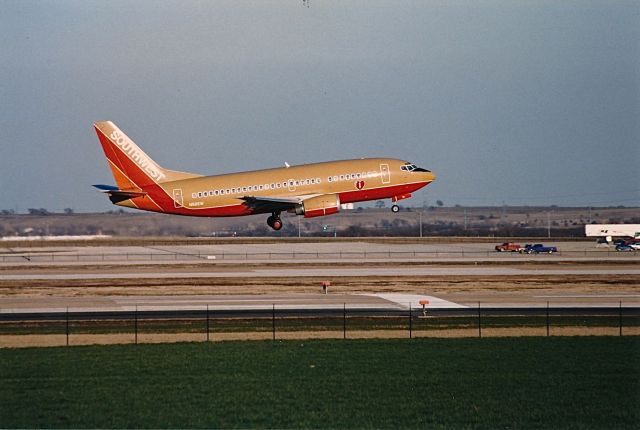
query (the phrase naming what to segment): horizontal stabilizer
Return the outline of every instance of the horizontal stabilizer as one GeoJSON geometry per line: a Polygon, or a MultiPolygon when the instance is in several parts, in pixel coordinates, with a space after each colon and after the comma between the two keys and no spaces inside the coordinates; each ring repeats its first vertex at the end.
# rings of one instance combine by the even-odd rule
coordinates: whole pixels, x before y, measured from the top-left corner
{"type": "Polygon", "coordinates": [[[109,197],[110,201],[115,204],[132,198],[139,197],[147,195],[147,193],[142,191],[122,190],[118,189],[118,187],[109,185],[92,185],[96,188],[101,192],[106,193],[109,197]]]}
{"type": "Polygon", "coordinates": [[[119,191],[119,188],[116,186],[111,185],[107,185],[97,184],[92,186],[96,188],[100,191],[103,192],[115,191],[119,191]]]}

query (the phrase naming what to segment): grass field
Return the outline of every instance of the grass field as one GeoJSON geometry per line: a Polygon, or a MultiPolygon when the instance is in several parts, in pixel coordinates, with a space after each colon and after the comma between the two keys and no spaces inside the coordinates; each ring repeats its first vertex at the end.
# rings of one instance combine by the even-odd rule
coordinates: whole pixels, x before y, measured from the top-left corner
{"type": "Polygon", "coordinates": [[[133,345],[0,350],[0,427],[111,428],[257,427],[372,428],[636,428],[640,422],[640,337],[559,337],[535,338],[377,340],[195,343],[191,344],[133,345]]]}

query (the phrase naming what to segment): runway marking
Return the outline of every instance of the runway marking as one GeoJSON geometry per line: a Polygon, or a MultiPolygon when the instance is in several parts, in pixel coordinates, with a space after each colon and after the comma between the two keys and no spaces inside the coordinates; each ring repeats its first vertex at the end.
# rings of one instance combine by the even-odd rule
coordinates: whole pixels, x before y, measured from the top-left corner
{"type": "Polygon", "coordinates": [[[467,308],[467,306],[428,295],[403,294],[399,293],[378,293],[376,294],[363,294],[370,296],[378,297],[397,304],[408,309],[410,308],[415,309],[422,308],[420,301],[424,299],[428,300],[430,304],[426,305],[426,309],[449,308],[467,308]]]}

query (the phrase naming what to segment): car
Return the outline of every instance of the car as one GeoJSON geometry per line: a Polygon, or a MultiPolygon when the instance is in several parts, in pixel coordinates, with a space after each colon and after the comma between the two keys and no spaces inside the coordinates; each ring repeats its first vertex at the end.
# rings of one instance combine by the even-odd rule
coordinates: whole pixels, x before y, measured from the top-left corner
{"type": "Polygon", "coordinates": [[[636,238],[628,238],[624,239],[617,239],[613,241],[613,244],[617,246],[618,245],[627,245],[640,244],[640,239],[636,238]]]}
{"type": "Polygon", "coordinates": [[[524,247],[522,252],[530,254],[547,253],[552,253],[557,252],[557,247],[553,246],[545,246],[542,244],[528,244],[524,247]]]}
{"type": "Polygon", "coordinates": [[[506,242],[495,246],[495,251],[498,252],[519,252],[524,248],[519,244],[508,242],[506,242]]]}
{"type": "Polygon", "coordinates": [[[618,244],[615,249],[617,250],[615,251],[626,252],[631,251],[635,251],[635,250],[632,246],[622,243],[624,244],[618,244]]]}

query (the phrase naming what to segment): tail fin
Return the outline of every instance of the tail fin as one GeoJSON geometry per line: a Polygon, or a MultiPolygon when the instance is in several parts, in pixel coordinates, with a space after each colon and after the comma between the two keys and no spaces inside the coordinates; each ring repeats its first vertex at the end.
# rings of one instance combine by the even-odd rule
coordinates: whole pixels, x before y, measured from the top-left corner
{"type": "Polygon", "coordinates": [[[111,121],[93,123],[119,190],[139,190],[148,185],[155,184],[200,176],[195,174],[180,172],[164,169],[155,162],[111,121]]]}

